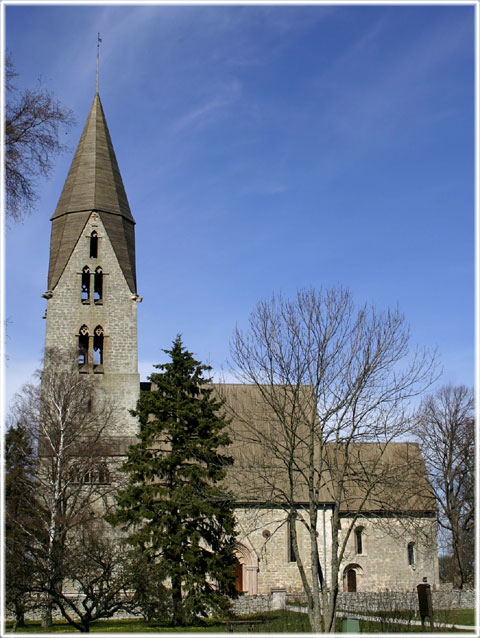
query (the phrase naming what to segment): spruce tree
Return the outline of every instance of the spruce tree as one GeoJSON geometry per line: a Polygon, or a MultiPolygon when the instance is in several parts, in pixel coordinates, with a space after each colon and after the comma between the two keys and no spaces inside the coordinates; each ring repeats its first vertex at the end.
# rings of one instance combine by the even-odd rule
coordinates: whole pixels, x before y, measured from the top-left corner
{"type": "Polygon", "coordinates": [[[139,442],[128,449],[123,469],[128,475],[128,485],[117,494],[117,508],[110,521],[129,530],[129,542],[168,575],[167,585],[171,593],[171,620],[174,625],[185,624],[197,617],[228,606],[227,596],[235,596],[234,561],[235,526],[232,495],[220,484],[233,460],[221,450],[231,443],[225,428],[228,423],[222,411],[223,402],[214,397],[210,377],[203,375],[212,369],[196,360],[184,347],[179,334],[170,350],[164,350],[172,361],[154,367],[162,371],[150,375],[151,391],[142,392],[134,414],[140,422],[139,442]]]}
{"type": "Polygon", "coordinates": [[[37,518],[38,504],[36,500],[34,475],[36,463],[31,432],[20,423],[11,426],[5,436],[5,580],[5,600],[7,608],[15,614],[15,627],[25,626],[25,614],[29,608],[34,576],[34,567],[32,555],[32,540],[38,533],[38,522],[37,518]]]}

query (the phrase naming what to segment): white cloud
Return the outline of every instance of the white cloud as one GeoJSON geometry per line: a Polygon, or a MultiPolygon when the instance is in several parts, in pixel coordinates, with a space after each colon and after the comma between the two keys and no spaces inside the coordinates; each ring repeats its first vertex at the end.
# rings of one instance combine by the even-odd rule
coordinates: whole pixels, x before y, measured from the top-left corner
{"type": "Polygon", "coordinates": [[[210,91],[212,94],[211,98],[199,106],[193,108],[179,118],[172,126],[172,131],[177,133],[193,127],[197,128],[206,125],[220,110],[228,108],[236,102],[241,97],[242,91],[242,84],[236,79],[217,87],[211,87],[210,91]]]}

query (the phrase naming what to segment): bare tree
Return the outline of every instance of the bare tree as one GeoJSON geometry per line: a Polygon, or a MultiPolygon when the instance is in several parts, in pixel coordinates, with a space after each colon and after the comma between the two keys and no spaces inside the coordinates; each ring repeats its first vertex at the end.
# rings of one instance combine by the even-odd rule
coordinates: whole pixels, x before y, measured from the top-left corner
{"type": "Polygon", "coordinates": [[[95,390],[90,376],[79,374],[75,356],[66,356],[47,350],[40,384],[27,384],[16,398],[13,410],[15,421],[23,425],[37,442],[38,461],[35,476],[35,502],[37,514],[35,527],[29,526],[21,519],[17,521],[24,534],[30,538],[30,555],[34,558],[36,579],[32,581],[32,589],[46,594],[48,601],[44,617],[44,625],[51,625],[51,609],[56,593],[60,596],[65,576],[64,569],[70,543],[78,530],[93,513],[103,513],[108,495],[112,490],[108,462],[108,441],[106,431],[113,418],[113,409],[95,390]]]}
{"type": "Polygon", "coordinates": [[[61,130],[67,131],[76,123],[72,111],[66,108],[39,82],[36,87],[19,92],[14,85],[16,75],[11,57],[7,57],[6,66],[5,141],[5,175],[6,209],[7,216],[15,221],[21,221],[32,209],[35,202],[38,198],[37,189],[37,180],[40,176],[49,177],[53,166],[53,159],[67,148],[59,140],[61,130]]]}
{"type": "Polygon", "coordinates": [[[422,401],[418,411],[413,432],[420,442],[439,508],[439,526],[447,533],[447,540],[454,565],[454,585],[461,589],[466,581],[473,578],[475,499],[475,435],[473,390],[463,385],[456,386],[446,385],[422,401]]]}
{"type": "MultiPolygon", "coordinates": [[[[430,385],[434,371],[434,355],[421,351],[409,352],[409,330],[400,311],[377,312],[372,306],[356,308],[348,291],[339,288],[324,291],[300,290],[292,301],[279,296],[259,303],[251,315],[247,331],[236,329],[231,346],[232,363],[238,380],[254,386],[261,400],[254,405],[255,416],[242,408],[233,416],[243,422],[240,457],[244,459],[247,478],[242,489],[251,488],[251,496],[285,511],[291,535],[291,543],[306,596],[312,631],[334,632],[336,603],[339,589],[339,568],[357,520],[365,510],[383,511],[394,506],[387,501],[393,490],[385,488],[395,482],[396,489],[402,491],[401,475],[407,483],[408,463],[401,469],[397,459],[394,468],[391,463],[391,441],[408,431],[410,423],[409,400],[430,385]],[[319,533],[322,507],[326,501],[332,503],[331,528],[332,542],[328,584],[321,563],[323,534],[319,533]],[[310,555],[305,562],[299,550],[297,528],[300,524],[306,528],[310,555]],[[343,510],[351,513],[340,532],[340,515],[343,510]],[[254,466],[256,479],[248,468],[254,466]],[[365,447],[364,442],[376,443],[365,447]]],[[[242,480],[241,468],[236,471],[236,479],[242,480]]]]}
{"type": "Polygon", "coordinates": [[[91,623],[97,620],[111,617],[121,610],[133,612],[138,609],[137,602],[130,591],[132,576],[128,550],[120,540],[112,538],[103,519],[93,517],[86,520],[75,530],[75,534],[68,546],[68,552],[63,561],[62,572],[65,584],[63,588],[53,587],[50,593],[56,605],[68,623],[83,633],[89,632],[91,623]]]}

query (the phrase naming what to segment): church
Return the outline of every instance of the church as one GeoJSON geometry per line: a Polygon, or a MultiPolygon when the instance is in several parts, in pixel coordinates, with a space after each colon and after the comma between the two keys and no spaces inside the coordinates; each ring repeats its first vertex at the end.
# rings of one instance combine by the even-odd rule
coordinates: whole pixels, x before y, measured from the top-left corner
{"type": "MultiPolygon", "coordinates": [[[[140,394],[137,347],[137,306],[143,299],[138,295],[135,259],[135,223],[126,194],[98,91],[95,97],[52,219],[48,287],[44,295],[47,301],[45,351],[78,352],[78,375],[91,375],[97,392],[116,405],[116,418],[108,433],[110,464],[118,464],[130,444],[135,442],[138,425],[130,412],[135,406],[140,394]]],[[[401,509],[382,510],[372,501],[357,517],[347,505],[340,511],[339,540],[350,529],[350,535],[339,571],[340,591],[410,591],[425,578],[435,588],[439,584],[436,532],[436,509],[432,497],[411,498],[407,495],[402,500],[401,509]]],[[[236,476],[245,476],[245,483],[232,485],[237,501],[238,531],[236,585],[247,597],[282,590],[293,594],[303,592],[302,583],[291,545],[291,535],[285,512],[264,495],[238,434],[239,428],[234,409],[231,434],[236,476]]],[[[327,588],[331,578],[329,570],[332,547],[332,515],[334,504],[327,488],[320,498],[317,533],[321,565],[325,567],[327,588]]],[[[428,487],[428,480],[418,446],[410,443],[391,443],[387,453],[400,472],[414,464],[422,466],[422,480],[428,487]]],[[[248,415],[248,407],[258,402],[253,387],[226,385],[218,389],[230,406],[246,405],[243,414],[248,415]]],[[[297,531],[299,550],[307,566],[310,560],[307,529],[300,525],[297,531]]],[[[374,449],[367,444],[359,444],[359,462],[374,449]]],[[[305,496],[298,493],[299,518],[307,507],[305,496]]],[[[393,500],[393,490],[385,500],[393,500]]]]}

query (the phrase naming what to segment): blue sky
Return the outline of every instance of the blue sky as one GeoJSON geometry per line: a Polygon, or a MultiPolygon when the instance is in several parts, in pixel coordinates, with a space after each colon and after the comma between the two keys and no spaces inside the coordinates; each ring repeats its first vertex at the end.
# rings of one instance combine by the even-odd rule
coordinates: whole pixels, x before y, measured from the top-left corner
{"type": "Polygon", "coordinates": [[[136,226],[138,291],[145,298],[139,306],[139,366],[143,380],[164,357],[162,352],[180,331],[187,347],[218,370],[227,363],[229,339],[236,324],[243,326],[257,301],[281,290],[288,296],[301,287],[342,285],[351,289],[358,303],[372,302],[381,309],[398,304],[410,323],[413,344],[438,346],[445,382],[474,384],[474,7],[458,5],[404,6],[296,6],[36,5],[5,6],[5,41],[20,75],[17,86],[32,86],[40,77],[65,105],[73,109],[79,124],[66,139],[72,149],[57,160],[51,180],[40,183],[38,209],[23,223],[6,229],[5,313],[7,318],[6,399],[38,368],[43,349],[45,300],[40,296],[46,289],[51,218],[94,95],[97,32],[101,32],[100,93],[136,226]]]}

